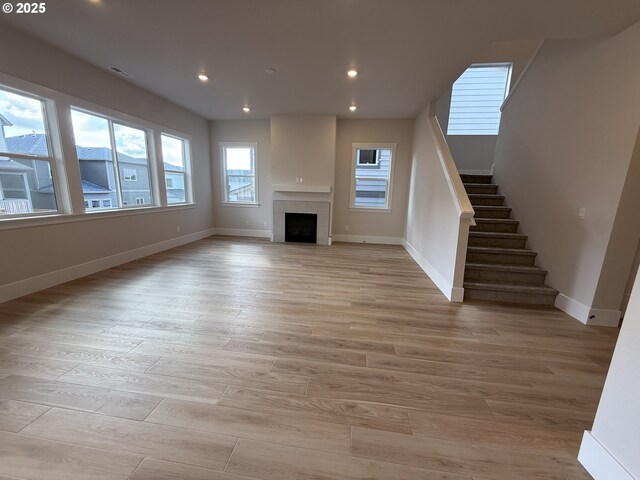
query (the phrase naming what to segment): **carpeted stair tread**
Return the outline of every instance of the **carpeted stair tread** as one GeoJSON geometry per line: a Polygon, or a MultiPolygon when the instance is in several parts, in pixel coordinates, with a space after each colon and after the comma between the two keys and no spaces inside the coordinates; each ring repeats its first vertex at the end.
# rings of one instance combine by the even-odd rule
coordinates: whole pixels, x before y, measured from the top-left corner
{"type": "Polygon", "coordinates": [[[466,249],[470,252],[478,253],[497,254],[514,255],[533,256],[537,255],[536,251],[520,248],[489,247],[471,246],[466,249]]]}
{"type": "Polygon", "coordinates": [[[545,295],[557,295],[558,291],[545,285],[512,284],[493,282],[464,282],[464,288],[475,289],[479,290],[512,293],[520,293],[536,295],[542,294],[545,295]]]}
{"type": "Polygon", "coordinates": [[[517,265],[501,264],[479,263],[467,263],[466,268],[473,269],[492,270],[506,272],[529,273],[548,273],[547,271],[539,267],[535,266],[517,265]]]}

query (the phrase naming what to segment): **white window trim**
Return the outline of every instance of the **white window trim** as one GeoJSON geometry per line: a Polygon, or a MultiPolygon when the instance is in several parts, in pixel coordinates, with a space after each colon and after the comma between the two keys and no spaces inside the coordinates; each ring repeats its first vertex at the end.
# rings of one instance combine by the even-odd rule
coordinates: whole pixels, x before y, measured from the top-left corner
{"type": "MultiPolygon", "coordinates": [[[[392,198],[394,175],[396,157],[397,143],[352,143],[351,177],[350,197],[349,210],[356,212],[366,212],[389,213],[392,211],[392,198]],[[387,149],[391,150],[391,157],[386,203],[385,207],[368,207],[355,205],[356,193],[356,184],[357,152],[358,149],[387,149]]],[[[384,176],[379,178],[387,180],[384,176]]]]}
{"type": "Polygon", "coordinates": [[[48,212],[7,216],[0,217],[0,230],[4,230],[87,221],[133,215],[165,212],[171,210],[189,209],[197,207],[192,175],[192,136],[186,133],[132,116],[128,114],[100,105],[0,72],[0,85],[19,94],[44,100],[51,155],[55,160],[51,165],[56,191],[57,212],[48,212]],[[76,109],[95,115],[111,118],[118,123],[147,131],[151,190],[155,198],[160,200],[159,204],[140,206],[129,208],[85,210],[81,183],[73,180],[80,178],[75,166],[78,162],[76,153],[70,114],[71,106],[76,109]],[[160,142],[161,132],[187,141],[185,187],[189,195],[189,202],[167,205],[166,200],[157,190],[163,170],[161,151],[155,144],[160,142]],[[63,148],[63,145],[72,145],[72,148],[63,148]]]}
{"type": "Polygon", "coordinates": [[[259,192],[258,151],[258,142],[219,142],[220,152],[220,165],[222,184],[222,206],[229,206],[260,207],[259,196],[259,192]],[[255,202],[228,202],[228,186],[226,168],[226,148],[244,148],[253,148],[253,160],[255,191],[255,202]]]}
{"type": "Polygon", "coordinates": [[[123,166],[123,173],[124,181],[136,182],[137,180],[137,171],[136,169],[128,168],[124,168],[123,166]],[[126,171],[133,172],[133,175],[129,174],[128,176],[126,171]]]}
{"type": "MultiPolygon", "coordinates": [[[[58,166],[62,164],[61,144],[56,123],[57,119],[54,97],[48,94],[47,90],[34,84],[8,76],[0,73],[0,88],[9,92],[35,100],[40,102],[47,144],[48,155],[44,156],[5,152],[0,152],[6,156],[17,159],[33,161],[34,160],[47,162],[53,187],[56,206],[56,210],[17,214],[0,215],[0,221],[10,221],[25,218],[39,218],[64,214],[68,212],[70,203],[68,196],[68,189],[65,182],[59,182],[63,178],[67,178],[62,167],[63,172],[58,172],[58,166]]],[[[31,193],[25,180],[27,199],[31,203],[31,193]]]]}
{"type": "Polygon", "coordinates": [[[162,187],[162,205],[168,208],[173,208],[185,205],[194,204],[195,200],[194,195],[192,169],[192,140],[191,136],[186,135],[165,129],[159,131],[157,136],[158,146],[158,164],[161,168],[165,182],[162,187]],[[183,147],[184,171],[175,171],[164,168],[164,164],[161,139],[162,135],[175,138],[182,141],[183,147]],[[185,202],[178,202],[169,204],[166,191],[167,188],[166,183],[166,172],[182,174],[184,178],[185,198],[185,202]]]}

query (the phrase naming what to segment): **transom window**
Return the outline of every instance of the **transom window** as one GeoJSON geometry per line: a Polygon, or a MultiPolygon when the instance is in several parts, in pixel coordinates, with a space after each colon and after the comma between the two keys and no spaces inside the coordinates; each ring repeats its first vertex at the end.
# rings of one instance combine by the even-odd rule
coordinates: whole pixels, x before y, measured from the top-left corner
{"type": "Polygon", "coordinates": [[[391,192],[393,168],[396,144],[352,144],[352,157],[351,208],[389,210],[391,203],[391,192]]]}
{"type": "Polygon", "coordinates": [[[500,109],[508,93],[511,73],[512,64],[474,64],[464,72],[453,85],[447,135],[497,135],[499,131],[501,115],[500,109]]]}
{"type": "Polygon", "coordinates": [[[153,204],[149,168],[149,159],[147,145],[147,135],[145,130],[119,123],[111,119],[88,112],[72,109],[72,120],[78,160],[81,174],[83,194],[91,199],[101,200],[97,203],[91,202],[91,210],[119,208],[130,205],[146,205],[153,204]],[[139,202],[137,198],[143,198],[143,202],[139,202]]]}
{"type": "Polygon", "coordinates": [[[58,212],[56,168],[52,152],[46,117],[46,108],[45,99],[16,92],[8,89],[0,88],[0,218],[7,216],[49,214],[58,212]]]}
{"type": "Polygon", "coordinates": [[[166,198],[167,204],[178,204],[188,202],[189,194],[187,187],[186,175],[188,174],[188,141],[184,139],[162,133],[161,140],[166,192],[166,198]]]}
{"type": "Polygon", "coordinates": [[[239,143],[226,143],[221,145],[221,154],[222,158],[224,202],[232,204],[257,204],[256,171],[256,144],[252,143],[241,144],[239,143]]]}

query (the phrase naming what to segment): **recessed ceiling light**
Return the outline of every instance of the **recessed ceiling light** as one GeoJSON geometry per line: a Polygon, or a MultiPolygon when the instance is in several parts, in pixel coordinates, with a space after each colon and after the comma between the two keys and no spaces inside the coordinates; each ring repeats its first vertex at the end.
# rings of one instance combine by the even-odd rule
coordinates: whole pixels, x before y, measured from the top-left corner
{"type": "Polygon", "coordinates": [[[355,69],[351,69],[347,71],[347,73],[348,77],[353,78],[354,78],[358,75],[358,71],[355,69]]]}
{"type": "Polygon", "coordinates": [[[250,107],[246,106],[242,108],[243,112],[248,113],[251,111],[250,107]]]}
{"type": "Polygon", "coordinates": [[[349,108],[350,111],[353,112],[357,110],[357,106],[355,105],[351,105],[349,108]]]}
{"type": "Polygon", "coordinates": [[[274,74],[276,70],[275,69],[271,67],[267,67],[265,70],[265,73],[270,74],[274,74]]]}
{"type": "Polygon", "coordinates": [[[201,74],[198,74],[197,78],[203,82],[204,82],[208,81],[209,77],[205,74],[203,73],[199,73],[201,74]]]}

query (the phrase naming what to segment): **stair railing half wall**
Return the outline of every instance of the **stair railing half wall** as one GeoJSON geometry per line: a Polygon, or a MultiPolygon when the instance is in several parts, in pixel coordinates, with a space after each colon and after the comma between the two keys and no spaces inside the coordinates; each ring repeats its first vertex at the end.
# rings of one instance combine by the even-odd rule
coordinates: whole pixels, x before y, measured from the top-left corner
{"type": "Polygon", "coordinates": [[[474,217],[475,213],[462,181],[443,132],[435,113],[436,109],[433,102],[429,107],[429,122],[440,162],[453,200],[459,215],[459,225],[452,291],[450,300],[456,302],[462,302],[464,295],[463,287],[469,231],[470,226],[475,225],[474,217]]]}

